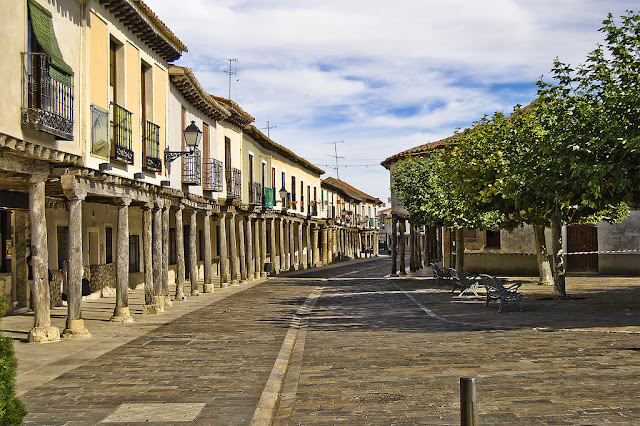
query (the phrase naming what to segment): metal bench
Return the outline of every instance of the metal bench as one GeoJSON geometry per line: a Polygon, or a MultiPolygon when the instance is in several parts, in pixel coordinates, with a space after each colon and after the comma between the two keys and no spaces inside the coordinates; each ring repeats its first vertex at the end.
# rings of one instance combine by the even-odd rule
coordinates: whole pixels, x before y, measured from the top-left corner
{"type": "Polygon", "coordinates": [[[447,268],[441,269],[438,265],[434,263],[430,263],[430,265],[433,271],[433,277],[435,281],[436,279],[436,285],[440,285],[441,282],[447,282],[451,280],[451,274],[450,276],[451,269],[447,268]]]}
{"type": "Polygon", "coordinates": [[[478,296],[477,289],[480,284],[477,276],[471,275],[464,272],[460,273],[455,269],[451,269],[450,272],[453,283],[452,288],[452,293],[455,291],[456,287],[460,287],[460,292],[458,295],[458,297],[462,296],[467,293],[471,293],[475,296],[478,296]]]}
{"type": "Polygon", "coordinates": [[[503,280],[498,279],[497,277],[486,274],[480,274],[479,277],[487,292],[486,297],[485,306],[488,306],[491,299],[500,300],[500,306],[498,312],[499,313],[507,306],[517,306],[521,312],[523,309],[520,303],[523,298],[523,293],[517,291],[522,284],[520,283],[516,283],[506,286],[504,284],[503,280]]]}

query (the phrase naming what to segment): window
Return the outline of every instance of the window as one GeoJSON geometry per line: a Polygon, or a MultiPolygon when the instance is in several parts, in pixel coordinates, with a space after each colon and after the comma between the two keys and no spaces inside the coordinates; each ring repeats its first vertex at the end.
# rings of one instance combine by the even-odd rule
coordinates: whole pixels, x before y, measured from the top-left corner
{"type": "Polygon", "coordinates": [[[485,247],[488,248],[500,248],[500,231],[493,231],[490,230],[486,231],[486,236],[485,247]]]}
{"type": "Polygon", "coordinates": [[[301,179],[300,184],[300,212],[304,212],[305,203],[304,190],[304,183],[301,179]]]}
{"type": "Polygon", "coordinates": [[[267,176],[267,166],[266,161],[263,161],[262,164],[262,186],[263,188],[267,188],[267,180],[266,182],[267,176]]]}
{"type": "MultiPolygon", "coordinates": [[[[272,167],[272,175],[271,184],[274,195],[276,192],[276,167],[272,167]]],[[[275,195],[274,196],[275,198],[275,195]]]]}
{"type": "Polygon", "coordinates": [[[174,228],[170,228],[169,231],[169,264],[177,264],[176,240],[176,229],[174,228]]]}
{"type": "Polygon", "coordinates": [[[140,272],[140,258],[139,235],[129,235],[129,273],[135,273],[140,272]]]}
{"type": "Polygon", "coordinates": [[[291,200],[292,202],[296,202],[297,201],[296,194],[296,180],[295,176],[292,176],[291,179],[291,200]]]}
{"type": "Polygon", "coordinates": [[[112,253],[113,247],[113,228],[111,227],[105,227],[105,248],[106,256],[105,263],[108,264],[113,263],[113,251],[112,253]]]}

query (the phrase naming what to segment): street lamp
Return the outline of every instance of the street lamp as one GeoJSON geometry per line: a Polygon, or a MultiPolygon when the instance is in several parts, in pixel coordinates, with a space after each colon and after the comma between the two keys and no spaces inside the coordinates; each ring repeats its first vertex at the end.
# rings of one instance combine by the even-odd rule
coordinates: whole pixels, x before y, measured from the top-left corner
{"type": "Polygon", "coordinates": [[[183,155],[188,154],[193,154],[197,147],[200,140],[202,136],[202,131],[196,126],[195,121],[191,121],[191,124],[184,129],[183,134],[184,139],[188,149],[187,151],[171,151],[165,148],[165,163],[171,162],[183,155]]]}

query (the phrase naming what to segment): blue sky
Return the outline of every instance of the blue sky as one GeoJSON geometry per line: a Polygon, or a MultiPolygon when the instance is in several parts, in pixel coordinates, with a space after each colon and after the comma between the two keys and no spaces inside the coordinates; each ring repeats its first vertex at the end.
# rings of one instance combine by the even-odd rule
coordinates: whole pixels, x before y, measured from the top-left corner
{"type": "Polygon", "coordinates": [[[598,30],[609,11],[617,17],[636,6],[638,2],[623,0],[450,0],[445,2],[429,0],[400,0],[393,2],[378,0],[185,0],[177,6],[175,0],[146,0],[147,4],[190,49],[176,64],[192,68],[203,87],[212,94],[228,97],[228,58],[237,58],[232,67],[231,98],[254,117],[257,128],[265,128],[269,120],[271,138],[327,171],[326,176],[335,176],[332,141],[345,141],[338,146],[340,178],[354,186],[385,201],[389,195],[389,174],[379,163],[388,156],[418,145],[450,136],[458,128],[466,128],[484,115],[499,111],[509,112],[515,104],[527,104],[535,98],[537,79],[548,74],[555,57],[572,64],[578,64],[603,39],[598,30]]]}

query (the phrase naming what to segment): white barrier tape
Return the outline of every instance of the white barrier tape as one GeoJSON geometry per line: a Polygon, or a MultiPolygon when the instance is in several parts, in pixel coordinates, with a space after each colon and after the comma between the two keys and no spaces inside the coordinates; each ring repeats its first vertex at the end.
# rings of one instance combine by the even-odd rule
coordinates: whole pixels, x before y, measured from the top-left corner
{"type": "Polygon", "coordinates": [[[565,255],[573,255],[594,254],[612,254],[623,253],[640,252],[640,250],[630,249],[632,250],[618,250],[600,251],[580,252],[565,253],[565,255]]]}

